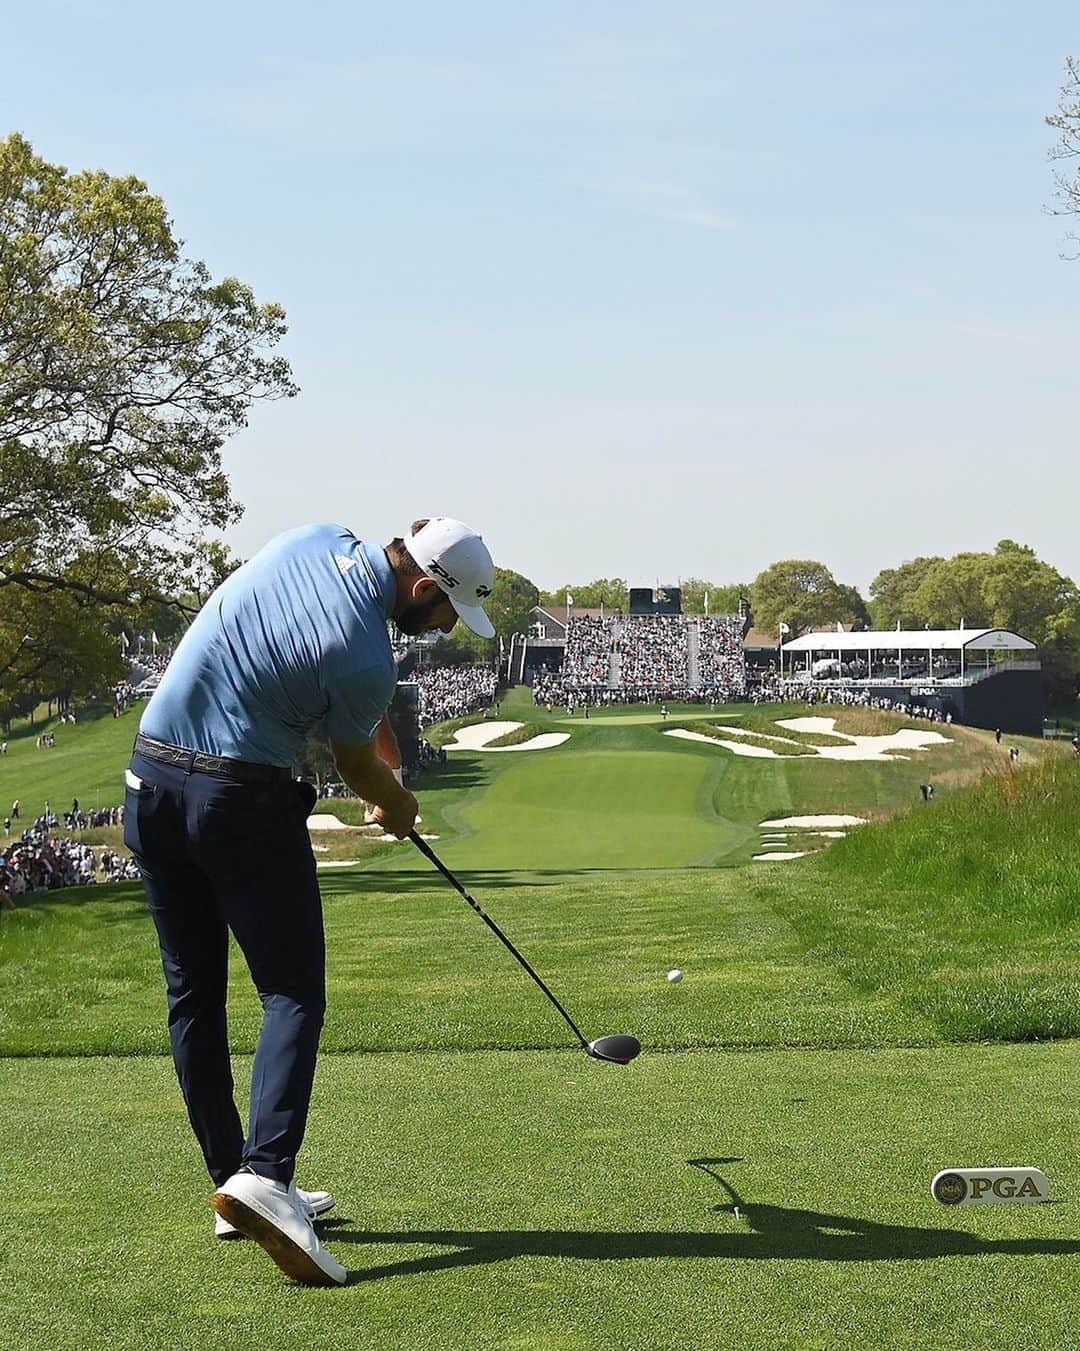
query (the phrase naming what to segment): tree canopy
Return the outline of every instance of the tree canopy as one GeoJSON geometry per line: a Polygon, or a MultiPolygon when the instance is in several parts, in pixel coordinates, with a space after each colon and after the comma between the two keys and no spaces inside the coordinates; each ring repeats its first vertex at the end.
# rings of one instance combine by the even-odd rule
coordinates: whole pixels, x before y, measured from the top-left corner
{"type": "Polygon", "coordinates": [[[497,637],[507,641],[516,633],[527,633],[533,619],[532,610],[538,603],[540,594],[535,584],[521,574],[509,569],[496,567],[492,594],[486,605],[487,612],[495,628],[497,637]]]}
{"type": "MultiPolygon", "coordinates": [[[[628,606],[629,586],[623,578],[603,578],[585,583],[568,583],[554,590],[540,592],[540,603],[561,606],[565,605],[567,593],[572,596],[574,608],[596,609],[601,606],[625,612],[628,606]]],[[[709,598],[709,613],[714,614],[737,613],[740,600],[749,593],[749,584],[717,584],[701,578],[690,578],[679,581],[683,613],[704,613],[706,594],[709,598]]]]}
{"type": "Polygon", "coordinates": [[[540,602],[550,605],[564,606],[568,592],[573,598],[573,605],[578,608],[598,608],[602,605],[614,609],[625,610],[628,602],[628,584],[623,578],[601,578],[591,582],[578,584],[568,583],[556,589],[540,592],[540,602]]]}
{"type": "Polygon", "coordinates": [[[222,528],[240,515],[221,464],[221,447],[245,423],[253,403],[296,393],[286,360],[268,354],[285,333],[284,311],[275,304],[258,304],[250,288],[234,278],[215,281],[204,263],[184,257],[162,201],[140,179],[93,171],[70,172],[39,157],[22,135],[0,140],[0,694],[45,669],[27,653],[56,644],[48,629],[61,615],[99,629],[110,620],[109,607],[131,608],[198,589],[195,573],[221,571],[223,550],[200,545],[202,531],[222,528]]]}
{"type": "MultiPolygon", "coordinates": [[[[1058,109],[1046,118],[1047,123],[1061,134],[1050,152],[1051,160],[1063,165],[1066,161],[1080,161],[1080,60],[1070,56],[1066,62],[1066,78],[1061,90],[1061,99],[1058,109]]],[[[1080,167],[1075,163],[1054,172],[1057,203],[1052,209],[1055,214],[1080,215],[1080,167]]],[[[1069,238],[1077,242],[1078,236],[1071,232],[1069,238]]]]}
{"type": "Polygon", "coordinates": [[[738,612],[740,600],[749,598],[749,584],[736,583],[719,585],[704,579],[691,578],[680,581],[683,612],[689,614],[704,614],[706,607],[705,602],[708,597],[708,612],[712,615],[734,614],[738,612]]]}
{"type": "Polygon", "coordinates": [[[827,566],[815,560],[782,560],[764,570],[750,586],[750,598],[755,625],[768,632],[778,633],[783,622],[794,635],[806,629],[838,622],[865,626],[870,618],[865,603],[855,588],[838,583],[827,566]]]}
{"type": "Polygon", "coordinates": [[[913,603],[913,598],[926,574],[933,566],[944,561],[939,557],[918,557],[895,568],[881,571],[870,584],[871,603],[870,607],[874,627],[911,629],[923,626],[923,622],[913,603]]]}

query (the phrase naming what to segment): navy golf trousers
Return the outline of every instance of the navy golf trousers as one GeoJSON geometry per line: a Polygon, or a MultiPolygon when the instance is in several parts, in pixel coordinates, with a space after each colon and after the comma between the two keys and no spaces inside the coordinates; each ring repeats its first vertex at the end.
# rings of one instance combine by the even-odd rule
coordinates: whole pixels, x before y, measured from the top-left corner
{"type": "Polygon", "coordinates": [[[290,1183],[304,1134],[325,1007],[325,951],[321,902],[306,820],[316,796],[312,786],[294,781],[260,784],[238,782],[160,762],[135,753],[128,776],[124,838],[139,864],[158,937],[167,986],[168,1022],[174,1060],[189,1117],[216,1186],[244,1165],[279,1182],[290,1183]],[[247,1140],[234,1101],[226,1018],[228,932],[231,928],[242,951],[263,1005],[263,1020],[254,1060],[247,1140]]]}

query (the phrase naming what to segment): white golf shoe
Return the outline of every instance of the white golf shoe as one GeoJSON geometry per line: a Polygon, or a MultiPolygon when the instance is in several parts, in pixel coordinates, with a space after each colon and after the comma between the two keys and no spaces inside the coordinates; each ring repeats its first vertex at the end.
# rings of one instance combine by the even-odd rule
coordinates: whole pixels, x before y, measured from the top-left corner
{"type": "Polygon", "coordinates": [[[295,1189],[250,1172],[240,1171],[227,1180],[213,1195],[214,1210],[237,1230],[260,1244],[280,1269],[291,1278],[305,1284],[332,1285],[344,1283],[347,1273],[322,1244],[295,1189]]]}
{"type": "MultiPolygon", "coordinates": [[[[313,1222],[319,1217],[330,1211],[337,1202],[331,1193],[324,1191],[307,1191],[297,1187],[294,1182],[290,1188],[301,1206],[306,1210],[308,1218],[313,1222]]],[[[226,1220],[223,1215],[214,1212],[214,1237],[221,1240],[233,1240],[242,1239],[246,1236],[226,1220]]]]}

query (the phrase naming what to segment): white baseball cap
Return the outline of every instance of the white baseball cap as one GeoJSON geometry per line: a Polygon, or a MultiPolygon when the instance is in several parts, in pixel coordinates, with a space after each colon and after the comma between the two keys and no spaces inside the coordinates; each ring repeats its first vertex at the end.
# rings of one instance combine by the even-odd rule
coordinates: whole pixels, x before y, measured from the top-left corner
{"type": "Polygon", "coordinates": [[[446,516],[431,519],[405,542],[410,554],[423,572],[445,592],[457,614],[474,633],[486,638],[495,637],[495,630],[481,603],[491,595],[495,578],[495,565],[481,536],[461,521],[446,516]]]}

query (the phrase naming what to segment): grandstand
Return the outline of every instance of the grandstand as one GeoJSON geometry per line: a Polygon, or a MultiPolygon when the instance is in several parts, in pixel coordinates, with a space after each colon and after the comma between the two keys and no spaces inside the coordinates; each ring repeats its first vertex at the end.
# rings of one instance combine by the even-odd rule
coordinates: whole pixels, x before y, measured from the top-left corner
{"type": "Polygon", "coordinates": [[[974,726],[1036,736],[1042,735],[1043,699],[1041,667],[1035,643],[1006,629],[960,629],[952,630],[825,632],[808,633],[784,643],[780,651],[780,672],[775,697],[802,698],[806,691],[849,691],[852,695],[891,701],[974,726]]]}
{"type": "Polygon", "coordinates": [[[742,644],[745,618],[739,615],[711,616],[672,614],[659,609],[649,614],[591,611],[555,615],[544,612],[527,644],[512,649],[511,662],[517,657],[521,666],[510,674],[534,684],[558,682],[559,689],[580,702],[623,702],[632,700],[679,699],[725,702],[746,697],[746,667],[742,644]]]}

